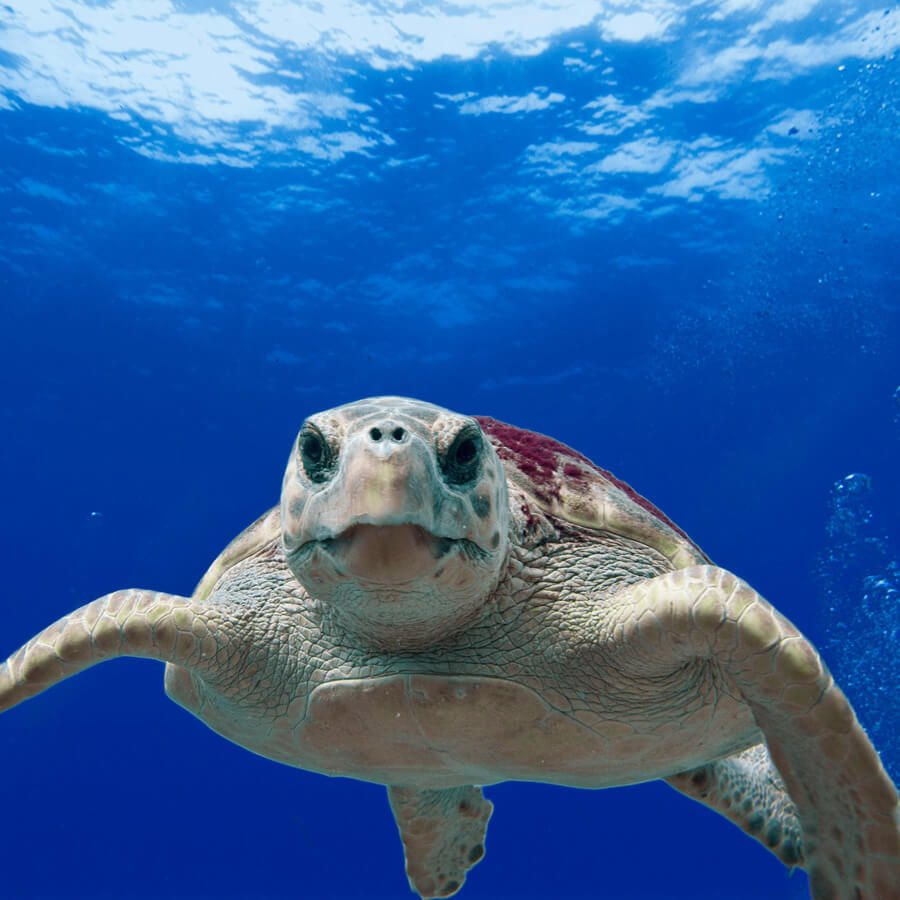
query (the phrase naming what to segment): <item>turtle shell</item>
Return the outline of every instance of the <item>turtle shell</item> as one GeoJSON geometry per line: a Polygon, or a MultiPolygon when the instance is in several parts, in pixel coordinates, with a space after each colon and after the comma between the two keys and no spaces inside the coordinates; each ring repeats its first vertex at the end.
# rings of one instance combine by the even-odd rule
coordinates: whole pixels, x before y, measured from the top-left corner
{"type": "Polygon", "coordinates": [[[633,490],[630,486],[568,446],[544,435],[515,427],[489,417],[475,416],[481,428],[492,444],[505,469],[509,481],[528,494],[543,511],[562,520],[584,527],[612,533],[635,540],[656,550],[669,559],[675,568],[710,563],[709,559],[687,535],[653,504],[633,490]]]}
{"type": "MultiPolygon", "coordinates": [[[[490,441],[502,463],[509,481],[530,496],[544,512],[577,525],[630,538],[653,548],[670,560],[675,568],[711,562],[701,549],[676,525],[655,506],[625,483],[566,445],[542,434],[518,428],[485,416],[475,416],[476,420],[490,441]]],[[[205,599],[226,571],[280,538],[280,509],[276,505],[236,536],[210,566],[195,590],[195,599],[205,599]]]]}
{"type": "Polygon", "coordinates": [[[236,536],[225,548],[213,562],[195,589],[193,597],[199,601],[207,597],[225,572],[273,542],[280,540],[280,507],[276,506],[270,509],[236,536]]]}

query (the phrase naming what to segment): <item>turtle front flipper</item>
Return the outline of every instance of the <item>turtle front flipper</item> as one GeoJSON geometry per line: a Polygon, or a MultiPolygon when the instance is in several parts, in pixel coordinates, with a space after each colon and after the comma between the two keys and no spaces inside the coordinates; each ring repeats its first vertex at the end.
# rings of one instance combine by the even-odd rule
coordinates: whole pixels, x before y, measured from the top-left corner
{"type": "Polygon", "coordinates": [[[724,816],[765,846],[788,866],[804,866],[804,856],[800,823],[795,805],[773,763],[765,744],[758,744],[744,751],[664,779],[669,785],[724,816]]]}
{"type": "Polygon", "coordinates": [[[615,596],[615,632],[621,635],[630,670],[654,677],[702,658],[717,666],[748,705],[764,737],[772,759],[796,808],[802,832],[803,860],[815,900],[897,900],[900,896],[900,824],[897,792],[848,702],[810,642],[751,587],[726,571],[712,566],[692,566],[631,585],[615,596]]]}
{"type": "Polygon", "coordinates": [[[436,790],[392,786],[388,788],[389,801],[404,845],[407,874],[411,888],[423,898],[447,897],[457,892],[465,880],[466,872],[483,857],[485,833],[494,805],[484,797],[480,788],[468,786],[436,790]]]}
{"type": "Polygon", "coordinates": [[[176,663],[189,668],[201,668],[221,651],[226,640],[212,609],[198,607],[191,599],[163,593],[131,589],[112,593],[76,610],[42,631],[0,665],[0,713],[97,663],[120,656],[146,657],[176,663]]]}

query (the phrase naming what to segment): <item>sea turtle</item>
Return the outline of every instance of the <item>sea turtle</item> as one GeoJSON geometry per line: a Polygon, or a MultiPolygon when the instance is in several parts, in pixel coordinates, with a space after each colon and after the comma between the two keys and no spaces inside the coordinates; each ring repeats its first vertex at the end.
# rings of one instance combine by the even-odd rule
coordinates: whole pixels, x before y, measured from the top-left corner
{"type": "Polygon", "coordinates": [[[849,705],[811,644],[747,584],[714,564],[676,525],[623,482],[553,439],[486,418],[460,415],[434,405],[398,396],[357,401],[307,418],[292,448],[279,503],[233,540],[208,570],[191,598],[135,589],[111,593],[57,621],[14,654],[0,667],[0,711],[97,662],[126,654],[166,660],[165,686],[170,697],[223,736],[264,756],[305,769],[385,784],[403,843],[409,884],[424,898],[447,897],[460,889],[468,869],[482,857],[491,805],[478,786],[509,779],[598,788],[659,779],[728,817],[790,865],[807,868],[814,898],[900,898],[900,834],[897,793],[849,705]]]}

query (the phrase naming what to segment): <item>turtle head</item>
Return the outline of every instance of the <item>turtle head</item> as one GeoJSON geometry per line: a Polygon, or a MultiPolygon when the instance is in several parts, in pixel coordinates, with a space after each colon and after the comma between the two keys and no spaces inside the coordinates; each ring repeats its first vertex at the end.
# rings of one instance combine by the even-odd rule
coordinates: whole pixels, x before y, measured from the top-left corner
{"type": "Polygon", "coordinates": [[[508,549],[509,509],[503,467],[476,420],[427,403],[396,397],[379,397],[360,401],[312,416],[302,426],[288,462],[281,497],[282,538],[287,562],[297,579],[313,598],[330,607],[345,626],[379,645],[397,649],[423,647],[452,633],[476,614],[498,583],[508,549]]]}

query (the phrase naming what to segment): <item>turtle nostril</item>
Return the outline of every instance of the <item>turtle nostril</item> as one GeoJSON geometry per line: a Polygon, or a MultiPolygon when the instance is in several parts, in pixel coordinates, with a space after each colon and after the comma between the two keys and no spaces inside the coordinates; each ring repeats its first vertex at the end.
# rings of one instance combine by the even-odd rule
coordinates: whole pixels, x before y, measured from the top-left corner
{"type": "Polygon", "coordinates": [[[370,440],[374,442],[381,442],[383,439],[390,438],[391,442],[400,443],[406,440],[407,436],[406,429],[401,426],[395,426],[388,422],[380,426],[372,426],[368,432],[370,440]]]}

